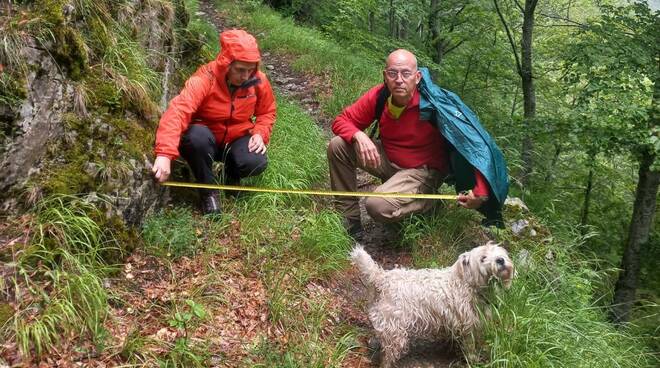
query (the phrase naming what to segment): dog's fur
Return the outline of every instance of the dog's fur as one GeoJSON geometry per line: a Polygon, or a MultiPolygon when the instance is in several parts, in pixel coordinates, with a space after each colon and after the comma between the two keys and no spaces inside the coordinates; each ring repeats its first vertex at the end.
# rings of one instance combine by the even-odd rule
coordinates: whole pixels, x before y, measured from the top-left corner
{"type": "Polygon", "coordinates": [[[483,302],[479,291],[488,286],[490,279],[499,279],[505,287],[509,287],[514,273],[514,267],[505,249],[491,242],[458,256],[458,260],[450,267],[442,269],[429,269],[411,270],[403,268],[385,271],[377,264],[361,246],[357,245],[351,253],[351,258],[360,271],[366,284],[375,289],[375,298],[371,302],[368,313],[384,354],[382,362],[382,367],[391,367],[407,350],[411,340],[417,338],[437,339],[442,338],[452,338],[461,342],[465,353],[470,356],[474,349],[474,337],[479,328],[479,307],[483,302]]]}

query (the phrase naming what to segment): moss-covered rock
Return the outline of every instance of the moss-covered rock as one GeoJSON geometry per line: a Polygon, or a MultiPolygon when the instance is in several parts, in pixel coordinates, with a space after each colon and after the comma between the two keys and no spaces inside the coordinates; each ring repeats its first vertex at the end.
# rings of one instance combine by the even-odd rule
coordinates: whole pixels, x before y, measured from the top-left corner
{"type": "Polygon", "coordinates": [[[12,89],[3,89],[5,99],[22,108],[0,122],[3,132],[9,132],[5,151],[0,150],[0,171],[7,174],[0,178],[0,201],[4,210],[27,207],[32,199],[55,193],[84,194],[106,198],[108,218],[120,218],[128,224],[139,224],[145,213],[167,200],[165,190],[153,184],[150,171],[152,152],[160,101],[167,101],[172,97],[169,91],[177,91],[178,87],[170,87],[172,77],[184,62],[203,60],[199,35],[194,31],[187,30],[189,17],[183,0],[153,1],[136,0],[79,2],[67,0],[37,0],[19,3],[24,8],[21,17],[31,17],[30,22],[13,22],[12,33],[32,36],[17,53],[26,66],[24,75],[13,79],[12,89]]]}
{"type": "Polygon", "coordinates": [[[69,13],[74,11],[73,6],[64,0],[37,0],[34,5],[33,11],[38,13],[42,18],[44,22],[44,27],[50,31],[50,37],[43,37],[44,44],[49,48],[49,52],[59,65],[65,69],[72,80],[80,80],[86,72],[88,68],[88,59],[85,42],[79,31],[69,25],[69,13]]]}

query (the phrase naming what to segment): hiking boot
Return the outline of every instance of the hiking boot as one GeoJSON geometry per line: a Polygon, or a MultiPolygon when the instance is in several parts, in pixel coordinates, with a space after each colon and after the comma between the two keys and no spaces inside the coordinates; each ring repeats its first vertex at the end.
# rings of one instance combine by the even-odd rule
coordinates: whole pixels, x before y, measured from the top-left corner
{"type": "Polygon", "coordinates": [[[487,217],[482,219],[481,223],[481,227],[482,226],[486,228],[492,227],[495,227],[499,229],[504,229],[504,221],[501,214],[497,215],[499,216],[493,216],[490,218],[487,217]]]}
{"type": "MultiPolygon", "coordinates": [[[[225,185],[239,186],[240,184],[240,178],[234,178],[227,176],[225,180],[225,185]]],[[[242,191],[236,190],[225,190],[225,195],[234,199],[237,199],[241,192],[242,191]]]]}
{"type": "Polygon", "coordinates": [[[216,192],[212,192],[208,194],[202,195],[201,202],[202,211],[204,215],[218,215],[222,213],[219,199],[216,192]]]}
{"type": "Polygon", "coordinates": [[[347,219],[345,222],[345,227],[348,235],[358,242],[362,240],[365,234],[360,219],[347,219]]]}

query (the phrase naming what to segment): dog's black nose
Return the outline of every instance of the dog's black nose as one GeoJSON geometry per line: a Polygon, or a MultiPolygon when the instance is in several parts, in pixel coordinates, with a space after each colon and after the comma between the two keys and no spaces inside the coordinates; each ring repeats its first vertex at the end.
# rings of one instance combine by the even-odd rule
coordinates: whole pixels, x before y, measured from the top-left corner
{"type": "Polygon", "coordinates": [[[502,266],[506,263],[505,262],[504,258],[500,257],[499,256],[496,260],[496,264],[500,266],[502,266]]]}

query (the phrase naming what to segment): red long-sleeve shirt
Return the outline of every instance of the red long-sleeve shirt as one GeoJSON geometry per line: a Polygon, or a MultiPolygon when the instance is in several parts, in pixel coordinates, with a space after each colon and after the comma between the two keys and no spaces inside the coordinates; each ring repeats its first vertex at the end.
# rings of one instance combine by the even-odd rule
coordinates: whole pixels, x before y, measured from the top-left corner
{"type": "MultiPolygon", "coordinates": [[[[416,89],[413,96],[398,119],[393,118],[388,109],[383,109],[379,124],[381,142],[388,159],[395,164],[403,168],[415,168],[425,166],[438,170],[442,174],[446,174],[449,170],[449,164],[446,141],[433,124],[426,120],[420,120],[419,101],[419,94],[416,89]]],[[[353,135],[357,132],[365,129],[373,122],[375,107],[379,92],[383,84],[374,87],[362,96],[354,103],[346,108],[342,112],[335,120],[332,125],[333,132],[347,142],[352,143],[353,135]]],[[[476,183],[473,192],[475,196],[488,196],[489,190],[487,182],[481,173],[475,169],[476,183]]]]}

